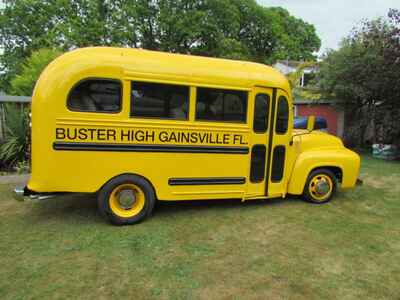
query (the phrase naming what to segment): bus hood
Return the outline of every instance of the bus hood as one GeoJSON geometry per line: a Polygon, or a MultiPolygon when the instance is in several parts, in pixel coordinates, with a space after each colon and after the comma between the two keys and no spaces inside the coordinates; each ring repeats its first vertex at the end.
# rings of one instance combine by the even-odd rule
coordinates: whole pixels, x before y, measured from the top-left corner
{"type": "Polygon", "coordinates": [[[344,148],[343,143],[340,138],[324,132],[319,131],[315,131],[309,132],[306,130],[299,130],[295,129],[293,132],[293,142],[297,149],[301,152],[311,150],[333,148],[344,148]]]}

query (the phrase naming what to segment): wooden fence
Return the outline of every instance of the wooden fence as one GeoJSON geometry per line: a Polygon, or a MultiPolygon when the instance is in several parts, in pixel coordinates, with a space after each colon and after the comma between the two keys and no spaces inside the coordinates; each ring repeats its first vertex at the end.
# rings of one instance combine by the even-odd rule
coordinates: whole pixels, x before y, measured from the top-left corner
{"type": "Polygon", "coordinates": [[[7,118],[5,110],[5,105],[8,103],[14,103],[24,105],[28,105],[31,101],[31,97],[23,96],[0,95],[0,143],[3,139],[5,134],[5,126],[4,126],[6,118],[7,118]]]}

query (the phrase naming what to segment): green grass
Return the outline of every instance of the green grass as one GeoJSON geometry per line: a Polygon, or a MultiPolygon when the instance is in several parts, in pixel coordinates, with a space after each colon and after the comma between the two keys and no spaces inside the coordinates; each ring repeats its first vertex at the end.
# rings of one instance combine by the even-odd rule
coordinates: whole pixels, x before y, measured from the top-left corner
{"type": "Polygon", "coordinates": [[[242,203],[234,201],[163,203],[158,206],[152,218],[136,226],[115,227],[105,223],[96,210],[95,199],[82,196],[67,197],[35,202],[17,202],[11,199],[11,186],[0,185],[0,299],[37,299],[46,298],[59,299],[82,298],[105,299],[113,297],[131,299],[288,299],[399,299],[400,293],[400,163],[376,160],[367,156],[362,159],[362,175],[365,184],[352,191],[340,192],[331,203],[324,205],[312,205],[297,199],[276,200],[242,203]]]}

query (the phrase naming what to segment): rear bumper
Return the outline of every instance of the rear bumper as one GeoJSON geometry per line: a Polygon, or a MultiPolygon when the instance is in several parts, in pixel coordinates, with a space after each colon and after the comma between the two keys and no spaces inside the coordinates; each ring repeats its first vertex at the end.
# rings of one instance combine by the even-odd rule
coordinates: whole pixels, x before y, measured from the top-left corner
{"type": "Polygon", "coordinates": [[[36,199],[41,200],[54,197],[60,194],[56,193],[58,194],[50,193],[38,193],[31,190],[26,186],[24,187],[19,187],[15,188],[13,192],[13,196],[15,200],[20,201],[36,199]]]}

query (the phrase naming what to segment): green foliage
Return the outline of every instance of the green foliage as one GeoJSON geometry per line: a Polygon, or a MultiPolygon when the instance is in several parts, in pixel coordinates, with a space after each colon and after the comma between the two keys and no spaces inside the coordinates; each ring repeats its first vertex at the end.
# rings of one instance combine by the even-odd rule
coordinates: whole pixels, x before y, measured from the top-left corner
{"type": "Polygon", "coordinates": [[[28,114],[29,110],[21,105],[11,104],[5,105],[5,113],[6,117],[4,127],[5,125],[5,138],[4,142],[0,147],[0,161],[5,165],[11,167],[18,163],[27,159],[27,156],[29,144],[29,121],[28,114]]]}
{"type": "Polygon", "coordinates": [[[372,127],[374,132],[370,142],[400,143],[400,127],[398,121],[398,115],[400,111],[400,19],[400,11],[390,10],[387,19],[380,19],[365,21],[360,27],[355,29],[342,43],[340,49],[336,51],[329,51],[320,65],[319,78],[318,82],[321,89],[327,96],[334,96],[344,102],[353,119],[357,118],[359,146],[363,144],[367,128],[372,127]],[[381,136],[384,141],[377,137],[378,129],[382,132],[381,136]]]}
{"type": "Polygon", "coordinates": [[[30,172],[30,165],[29,161],[25,160],[17,163],[15,167],[15,170],[17,174],[26,174],[30,172]]]}
{"type": "Polygon", "coordinates": [[[320,48],[320,40],[316,34],[314,26],[292,16],[284,9],[262,7],[253,0],[156,0],[152,1],[144,0],[131,1],[127,0],[110,1],[90,0],[11,0],[6,2],[5,9],[0,12],[0,42],[4,47],[4,53],[0,58],[0,63],[4,72],[1,76],[0,87],[9,92],[11,79],[21,71],[23,60],[36,50],[43,48],[56,48],[65,51],[78,47],[102,45],[109,46],[136,47],[182,53],[258,61],[264,63],[271,63],[278,59],[310,60],[314,59],[313,53],[320,48]]]}
{"type": "Polygon", "coordinates": [[[355,30],[343,41],[340,49],[336,51],[329,51],[320,66],[319,79],[319,83],[324,92],[329,94],[333,94],[351,104],[362,106],[382,102],[400,105],[400,78],[398,75],[400,72],[400,62],[398,58],[400,57],[400,11],[390,11],[390,19],[380,19],[364,22],[361,27],[355,30]]]}
{"type": "Polygon", "coordinates": [[[321,99],[322,97],[321,91],[314,81],[314,80],[305,87],[300,87],[300,81],[303,75],[305,69],[309,68],[313,68],[317,73],[318,66],[317,62],[310,61],[306,62],[300,64],[295,71],[287,75],[288,80],[292,90],[293,96],[296,99],[314,100],[316,101],[321,99]]]}
{"type": "Polygon", "coordinates": [[[11,84],[11,92],[16,95],[32,95],[33,89],[36,82],[44,68],[53,60],[57,57],[63,53],[59,50],[53,49],[40,49],[40,50],[33,52],[31,56],[22,63],[21,73],[17,75],[12,79],[11,84]]]}

